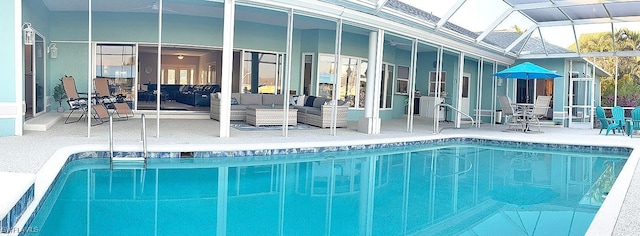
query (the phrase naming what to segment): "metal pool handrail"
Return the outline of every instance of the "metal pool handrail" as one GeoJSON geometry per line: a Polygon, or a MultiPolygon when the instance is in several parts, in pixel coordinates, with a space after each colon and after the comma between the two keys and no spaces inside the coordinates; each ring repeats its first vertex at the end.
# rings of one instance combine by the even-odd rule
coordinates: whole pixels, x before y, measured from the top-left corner
{"type": "Polygon", "coordinates": [[[473,125],[475,122],[475,120],[469,115],[461,111],[449,104],[443,103],[439,103],[434,106],[434,130],[433,132],[434,134],[438,134],[445,128],[440,129],[439,126],[438,118],[436,116],[435,118],[435,114],[437,114],[437,109],[439,109],[441,107],[447,107],[468,118],[471,120],[469,128],[473,127],[473,125]]]}
{"type": "Polygon", "coordinates": [[[113,165],[114,161],[143,161],[143,170],[147,165],[147,148],[146,127],[146,123],[145,114],[141,114],[141,120],[142,124],[141,131],[141,137],[140,137],[143,147],[143,157],[114,157],[113,136],[113,117],[109,115],[109,148],[110,164],[110,168],[113,169],[113,165]]]}

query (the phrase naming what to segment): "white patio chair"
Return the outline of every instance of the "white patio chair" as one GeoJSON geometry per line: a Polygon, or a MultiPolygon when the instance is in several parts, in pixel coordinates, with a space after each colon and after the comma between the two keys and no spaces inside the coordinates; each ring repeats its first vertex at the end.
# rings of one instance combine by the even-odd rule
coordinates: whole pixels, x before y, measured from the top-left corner
{"type": "Polygon", "coordinates": [[[505,120],[504,124],[508,126],[507,130],[516,131],[523,131],[525,128],[524,113],[520,112],[516,112],[515,108],[513,107],[509,97],[505,96],[500,96],[499,101],[504,117],[505,115],[505,120]]]}
{"type": "Polygon", "coordinates": [[[541,124],[540,123],[540,119],[546,115],[549,108],[549,105],[551,100],[551,96],[538,96],[531,111],[527,112],[526,120],[527,124],[526,126],[528,130],[529,131],[530,131],[530,127],[535,127],[537,128],[537,132],[541,132],[540,128],[541,124]]]}

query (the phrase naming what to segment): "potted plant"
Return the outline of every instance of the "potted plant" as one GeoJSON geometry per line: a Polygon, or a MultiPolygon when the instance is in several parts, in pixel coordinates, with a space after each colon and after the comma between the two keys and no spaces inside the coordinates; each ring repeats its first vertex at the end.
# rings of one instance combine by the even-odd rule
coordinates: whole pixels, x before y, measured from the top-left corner
{"type": "Polygon", "coordinates": [[[405,109],[404,114],[408,114],[408,107],[409,101],[408,103],[409,99],[407,98],[405,98],[404,101],[404,105],[405,109]]]}
{"type": "Polygon", "coordinates": [[[58,112],[64,112],[64,107],[62,107],[62,102],[66,97],[66,93],[63,86],[62,82],[60,82],[54,87],[53,92],[53,99],[57,102],[59,103],[59,107],[57,109],[58,112]]]}

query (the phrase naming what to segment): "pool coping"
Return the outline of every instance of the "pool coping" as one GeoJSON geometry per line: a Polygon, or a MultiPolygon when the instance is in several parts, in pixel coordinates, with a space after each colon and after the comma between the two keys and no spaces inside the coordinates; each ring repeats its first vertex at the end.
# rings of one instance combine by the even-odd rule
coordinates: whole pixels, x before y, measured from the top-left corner
{"type": "MultiPolygon", "coordinates": [[[[507,138],[502,138],[477,135],[454,134],[449,135],[361,140],[352,140],[347,143],[343,140],[327,141],[320,143],[310,142],[261,144],[249,149],[243,144],[212,145],[192,144],[186,144],[154,146],[149,146],[149,153],[162,153],[153,158],[178,158],[181,152],[191,152],[216,153],[222,157],[227,157],[257,155],[271,155],[301,153],[319,153],[329,151],[352,150],[359,150],[378,147],[389,147],[425,143],[432,143],[458,141],[471,139],[486,140],[490,143],[508,142],[523,145],[533,145],[562,148],[571,147],[594,148],[599,150],[628,149],[631,153],[625,165],[605,201],[597,213],[588,230],[586,235],[593,235],[612,234],[622,207],[640,156],[640,152],[631,145],[606,146],[602,145],[590,145],[575,143],[548,143],[533,141],[525,141],[507,138]],[[296,150],[291,152],[285,152],[281,150],[296,150]]],[[[49,192],[63,167],[72,160],[86,158],[103,158],[100,153],[108,153],[108,145],[87,144],[63,147],[59,149],[50,157],[36,174],[35,187],[33,201],[25,210],[23,215],[15,224],[18,229],[25,226],[33,220],[33,212],[39,208],[42,200],[49,192]]],[[[140,152],[140,147],[136,145],[126,146],[118,147],[118,152],[127,153],[132,153],[140,152]]],[[[9,235],[19,235],[19,233],[10,233],[9,235]]]]}

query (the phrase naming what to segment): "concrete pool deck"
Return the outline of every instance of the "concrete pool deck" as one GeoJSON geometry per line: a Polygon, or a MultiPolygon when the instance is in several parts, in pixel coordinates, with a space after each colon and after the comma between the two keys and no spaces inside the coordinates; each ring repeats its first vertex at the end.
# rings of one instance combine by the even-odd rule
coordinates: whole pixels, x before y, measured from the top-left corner
{"type": "MultiPolygon", "coordinates": [[[[556,127],[542,127],[543,133],[534,133],[504,132],[505,126],[483,124],[480,128],[460,129],[444,129],[441,134],[433,134],[432,121],[415,117],[412,134],[407,132],[406,119],[385,120],[382,124],[381,134],[369,135],[357,132],[355,122],[351,122],[348,128],[337,129],[337,136],[330,135],[330,129],[290,130],[288,137],[283,137],[283,131],[241,131],[231,128],[231,138],[219,138],[219,123],[203,115],[192,115],[190,119],[167,119],[163,114],[161,122],[160,134],[157,138],[156,118],[147,116],[147,126],[148,148],[149,152],[261,149],[274,149],[292,147],[340,146],[351,145],[410,141],[454,137],[468,137],[500,140],[583,145],[628,147],[633,148],[640,147],[640,135],[633,138],[621,135],[599,135],[597,129],[572,129],[556,127]]],[[[38,199],[38,193],[49,186],[37,186],[52,181],[51,176],[56,173],[46,169],[64,164],[65,155],[81,150],[108,151],[108,124],[93,126],[91,130],[91,137],[87,137],[87,121],[70,124],[64,124],[63,120],[59,120],[46,131],[25,131],[23,136],[0,137],[0,172],[36,174],[36,203],[38,199]]],[[[640,171],[637,166],[639,151],[634,151],[591,227],[588,233],[594,235],[637,235],[640,231],[640,171]]],[[[131,119],[127,121],[114,122],[114,142],[115,150],[141,150],[140,137],[141,119],[131,119]]],[[[1,179],[0,182],[13,181],[9,179],[1,179]]]]}

